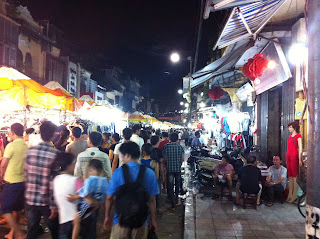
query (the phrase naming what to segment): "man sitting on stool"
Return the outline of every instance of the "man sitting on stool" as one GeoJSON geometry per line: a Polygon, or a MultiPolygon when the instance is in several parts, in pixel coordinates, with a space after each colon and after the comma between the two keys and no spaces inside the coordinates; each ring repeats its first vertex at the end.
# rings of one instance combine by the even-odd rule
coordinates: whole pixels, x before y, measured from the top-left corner
{"type": "Polygon", "coordinates": [[[228,185],[230,200],[232,199],[232,180],[234,173],[234,169],[232,165],[228,163],[229,159],[229,157],[228,155],[224,155],[220,164],[215,167],[215,170],[213,180],[214,186],[216,187],[217,185],[222,186],[225,184],[227,184],[228,185]]]}
{"type": "Polygon", "coordinates": [[[260,199],[262,186],[258,183],[261,182],[261,173],[260,169],[256,167],[256,157],[254,156],[249,156],[247,159],[247,165],[239,170],[238,177],[239,180],[236,187],[236,205],[240,204],[240,192],[248,194],[257,194],[257,205],[261,204],[260,203],[260,199]]]}
{"type": "Polygon", "coordinates": [[[275,192],[279,194],[283,195],[286,184],[287,178],[286,180],[287,173],[287,169],[283,166],[281,164],[281,160],[279,156],[275,156],[274,155],[273,160],[274,165],[269,168],[269,172],[266,181],[267,201],[266,205],[270,207],[273,206],[274,198],[274,194],[275,192]]]}

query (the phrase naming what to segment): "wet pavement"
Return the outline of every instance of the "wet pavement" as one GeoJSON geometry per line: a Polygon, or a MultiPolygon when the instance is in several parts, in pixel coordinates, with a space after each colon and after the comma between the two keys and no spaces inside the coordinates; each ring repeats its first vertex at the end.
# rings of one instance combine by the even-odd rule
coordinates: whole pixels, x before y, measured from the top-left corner
{"type": "MultiPolygon", "coordinates": [[[[244,239],[284,238],[288,239],[295,238],[305,238],[305,221],[299,212],[296,205],[286,203],[282,204],[276,202],[273,207],[268,207],[262,204],[255,209],[251,208],[244,209],[240,206],[234,205],[232,201],[228,201],[226,198],[213,200],[211,197],[214,192],[214,188],[204,190],[196,188],[190,172],[186,169],[186,175],[189,179],[188,188],[188,196],[185,205],[184,239],[227,239],[231,238],[244,239]],[[205,194],[209,196],[204,197],[205,194]]],[[[232,195],[235,196],[235,191],[232,195]]]]}
{"type": "MultiPolygon", "coordinates": [[[[177,206],[175,211],[173,212],[169,209],[171,205],[169,201],[166,197],[166,194],[162,193],[160,202],[161,206],[158,214],[156,215],[158,227],[158,231],[157,234],[159,239],[182,239],[184,234],[184,212],[185,214],[184,204],[177,206]]],[[[103,229],[104,213],[104,208],[100,212],[97,227],[97,235],[98,233],[97,239],[106,239],[110,238],[110,232],[103,229]]],[[[0,225],[0,238],[4,238],[4,237],[9,231],[8,224],[3,224],[5,225],[0,225]]],[[[39,236],[39,239],[50,239],[51,237],[48,231],[39,236]]],[[[26,221],[24,217],[22,217],[20,223],[22,229],[26,230],[26,221]]],[[[1,215],[0,219],[2,219],[1,215]]]]}
{"type": "MultiPolygon", "coordinates": [[[[169,210],[170,204],[167,200],[164,193],[161,198],[161,204],[162,206],[159,213],[157,215],[157,221],[159,229],[157,233],[159,239],[182,239],[184,231],[184,205],[177,206],[175,211],[173,212],[169,210]]],[[[97,230],[98,235],[97,239],[108,239],[111,233],[103,229],[104,212],[105,211],[101,210],[98,221],[97,230]]],[[[0,226],[0,238],[4,238],[5,235],[9,233],[8,223],[0,226]]],[[[46,232],[40,236],[39,235],[39,239],[50,239],[51,237],[49,232],[46,232]]],[[[26,221],[23,217],[20,222],[21,228],[26,229],[26,221]]]]}
{"type": "Polygon", "coordinates": [[[225,200],[213,200],[210,198],[195,197],[194,216],[194,220],[190,220],[190,216],[186,214],[185,223],[185,239],[224,238],[222,239],[235,238],[288,238],[305,238],[304,219],[299,213],[296,205],[275,203],[273,207],[269,208],[264,205],[259,206],[257,210],[251,209],[244,209],[240,206],[236,206],[232,202],[225,200]]]}

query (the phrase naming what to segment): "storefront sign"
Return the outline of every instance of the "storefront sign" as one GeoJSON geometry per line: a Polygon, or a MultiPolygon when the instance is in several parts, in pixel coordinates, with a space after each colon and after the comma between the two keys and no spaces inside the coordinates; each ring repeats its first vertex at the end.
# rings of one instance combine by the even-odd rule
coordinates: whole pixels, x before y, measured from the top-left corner
{"type": "Polygon", "coordinates": [[[262,93],[284,82],[289,79],[292,75],[285,56],[281,47],[281,46],[275,43],[270,43],[266,48],[263,53],[269,60],[273,60],[276,64],[276,66],[272,69],[267,68],[261,77],[254,80],[254,84],[256,92],[257,95],[262,93]]]}
{"type": "Polygon", "coordinates": [[[183,77],[183,94],[188,93],[189,92],[190,82],[190,77],[186,76],[188,77],[183,77]]]}
{"type": "MultiPolygon", "coordinates": [[[[296,100],[295,107],[295,120],[299,120],[303,117],[302,116],[305,106],[306,101],[305,99],[301,99],[297,98],[296,100]]],[[[306,111],[306,113],[304,115],[303,119],[305,120],[307,119],[307,115],[308,111],[306,111]]]]}
{"type": "Polygon", "coordinates": [[[251,94],[254,90],[251,84],[251,83],[247,82],[249,83],[247,83],[241,87],[236,91],[236,94],[238,97],[242,102],[246,102],[248,98],[249,94],[251,97],[251,94]]]}

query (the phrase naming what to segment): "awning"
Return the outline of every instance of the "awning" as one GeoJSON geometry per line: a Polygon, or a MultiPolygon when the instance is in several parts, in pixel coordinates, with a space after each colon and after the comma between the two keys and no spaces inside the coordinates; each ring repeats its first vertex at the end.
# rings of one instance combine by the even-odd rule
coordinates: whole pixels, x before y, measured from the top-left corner
{"type": "Polygon", "coordinates": [[[198,71],[193,74],[192,76],[191,83],[190,81],[191,88],[194,88],[216,76],[231,72],[235,70],[235,65],[241,57],[246,51],[248,49],[253,46],[253,43],[254,42],[250,41],[245,44],[241,46],[233,51],[228,53],[217,60],[211,63],[205,67],[198,71]]]}
{"type": "Polygon", "coordinates": [[[223,48],[232,44],[240,40],[245,39],[251,38],[255,39],[262,29],[287,0],[263,0],[258,2],[245,5],[233,8],[221,34],[214,48],[223,48]]]}
{"type": "Polygon", "coordinates": [[[204,14],[204,19],[207,19],[209,16],[210,12],[212,12],[234,7],[239,6],[245,5],[256,2],[260,2],[263,0],[206,0],[206,2],[204,14]]]}

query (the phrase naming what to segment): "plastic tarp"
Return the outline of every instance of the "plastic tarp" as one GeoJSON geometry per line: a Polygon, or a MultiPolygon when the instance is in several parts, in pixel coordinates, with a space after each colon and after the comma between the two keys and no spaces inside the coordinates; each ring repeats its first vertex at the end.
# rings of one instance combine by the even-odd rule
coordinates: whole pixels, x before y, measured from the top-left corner
{"type": "Polygon", "coordinates": [[[72,99],[68,99],[62,96],[56,96],[49,93],[39,93],[30,88],[21,87],[21,86],[19,87],[14,87],[8,90],[4,90],[0,91],[0,100],[4,102],[14,102],[19,105],[24,106],[30,105],[37,108],[54,108],[64,110],[68,110],[73,111],[73,104],[72,99]]]}
{"type": "Polygon", "coordinates": [[[138,112],[135,112],[129,116],[129,121],[132,122],[148,122],[147,117],[142,114],[138,112]]]}
{"type": "Polygon", "coordinates": [[[73,99],[70,94],[59,89],[57,90],[52,90],[40,84],[21,73],[13,68],[7,67],[0,67],[0,99],[5,102],[14,102],[22,106],[26,106],[29,105],[33,107],[40,108],[52,108],[64,110],[74,111],[73,99]]]}

